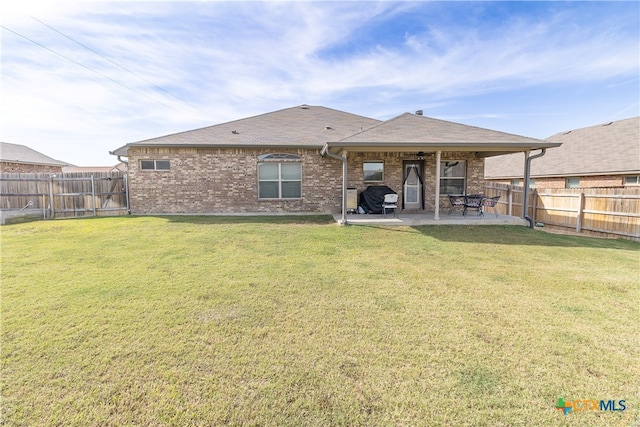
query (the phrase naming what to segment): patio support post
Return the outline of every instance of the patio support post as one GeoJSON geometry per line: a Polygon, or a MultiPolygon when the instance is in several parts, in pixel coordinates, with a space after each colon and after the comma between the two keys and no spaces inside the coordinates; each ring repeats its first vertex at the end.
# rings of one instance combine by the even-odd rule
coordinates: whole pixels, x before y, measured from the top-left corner
{"type": "Polygon", "coordinates": [[[347,225],[346,213],[347,199],[347,186],[348,172],[347,167],[346,150],[344,153],[344,157],[333,153],[329,150],[328,144],[325,144],[323,148],[321,149],[320,154],[324,157],[325,155],[338,160],[342,161],[343,170],[342,189],[342,205],[341,220],[338,222],[342,225],[347,225]]]}
{"type": "Polygon", "coordinates": [[[441,156],[441,151],[436,151],[436,160],[435,183],[435,205],[434,220],[439,220],[440,200],[440,190],[441,156]]]}

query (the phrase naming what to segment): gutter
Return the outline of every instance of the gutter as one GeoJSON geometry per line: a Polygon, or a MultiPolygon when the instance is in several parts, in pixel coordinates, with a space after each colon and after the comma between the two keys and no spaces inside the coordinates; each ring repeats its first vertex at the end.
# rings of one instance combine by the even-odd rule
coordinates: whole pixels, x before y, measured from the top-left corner
{"type": "Polygon", "coordinates": [[[342,161],[343,166],[342,201],[342,213],[341,218],[339,222],[342,225],[347,225],[348,223],[346,217],[347,188],[347,159],[344,157],[333,153],[329,151],[328,142],[321,148],[320,155],[323,157],[328,156],[337,160],[342,161]]]}
{"type": "MultiPolygon", "coordinates": [[[[523,201],[523,218],[529,222],[529,228],[534,229],[534,224],[533,219],[527,215],[529,195],[530,190],[529,186],[531,162],[533,159],[538,158],[544,156],[546,152],[546,148],[542,148],[540,153],[532,156],[528,156],[529,152],[526,152],[527,156],[525,163],[524,178],[523,201]]],[[[535,211],[533,214],[535,215],[535,211]]]]}

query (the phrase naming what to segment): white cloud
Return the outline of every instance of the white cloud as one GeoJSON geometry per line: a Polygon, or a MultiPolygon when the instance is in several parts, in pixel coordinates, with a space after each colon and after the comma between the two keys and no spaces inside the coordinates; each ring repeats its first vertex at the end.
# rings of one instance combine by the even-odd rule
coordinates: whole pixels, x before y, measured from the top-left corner
{"type": "MultiPolygon", "coordinates": [[[[639,68],[637,33],[621,27],[638,18],[614,16],[583,24],[574,16],[550,7],[547,14],[533,18],[523,15],[504,21],[470,27],[447,20],[440,21],[429,3],[300,2],[234,3],[203,2],[189,3],[152,2],[68,3],[58,8],[45,1],[30,11],[35,17],[117,63],[119,67],[21,13],[3,20],[3,25],[59,53],[54,53],[3,29],[2,96],[2,139],[10,142],[60,147],[60,154],[42,149],[48,155],[77,163],[110,163],[106,152],[128,142],[207,125],[303,103],[322,104],[384,119],[414,106],[442,106],[464,97],[552,83],[611,82],[613,77],[632,81],[639,68]],[[404,26],[403,18],[423,13],[421,26],[404,26]],[[390,41],[399,33],[398,42],[390,41]]],[[[484,116],[505,117],[501,112],[487,112],[484,116]]]]}

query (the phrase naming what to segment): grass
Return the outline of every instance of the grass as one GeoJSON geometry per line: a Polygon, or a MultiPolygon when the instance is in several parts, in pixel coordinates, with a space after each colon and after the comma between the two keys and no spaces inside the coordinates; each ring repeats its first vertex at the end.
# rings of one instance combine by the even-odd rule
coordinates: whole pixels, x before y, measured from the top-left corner
{"type": "Polygon", "coordinates": [[[389,426],[396,425],[488,426],[638,425],[640,363],[639,243],[548,234],[521,227],[338,227],[325,217],[272,218],[162,217],[124,217],[35,222],[2,227],[2,425],[90,426],[149,425],[389,426]],[[624,412],[573,412],[565,416],[553,407],[559,399],[627,400],[624,412]]]}

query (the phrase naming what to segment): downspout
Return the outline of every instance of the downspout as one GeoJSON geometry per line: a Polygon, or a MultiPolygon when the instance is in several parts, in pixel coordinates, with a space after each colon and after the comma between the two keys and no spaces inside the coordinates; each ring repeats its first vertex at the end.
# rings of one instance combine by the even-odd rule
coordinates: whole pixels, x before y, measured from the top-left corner
{"type": "Polygon", "coordinates": [[[542,148],[540,153],[532,156],[528,156],[529,151],[525,152],[526,159],[525,163],[524,178],[523,203],[523,218],[529,222],[529,228],[534,229],[534,224],[533,219],[527,215],[528,208],[529,192],[530,191],[529,186],[530,175],[531,165],[531,161],[536,158],[544,156],[546,152],[546,148],[542,148]]]}
{"type": "Polygon", "coordinates": [[[345,157],[332,153],[329,149],[327,142],[323,147],[320,152],[321,156],[328,156],[337,160],[342,161],[343,167],[342,197],[342,209],[341,220],[338,222],[342,225],[347,225],[346,213],[347,191],[347,160],[345,157]]]}
{"type": "MultiPolygon", "coordinates": [[[[125,191],[126,195],[125,199],[126,203],[126,210],[129,215],[131,214],[130,201],[130,197],[129,182],[128,178],[129,170],[129,162],[122,159],[121,155],[116,155],[119,162],[124,163],[126,166],[127,173],[124,175],[125,191]]],[[[108,154],[114,155],[113,151],[108,154]]]]}

